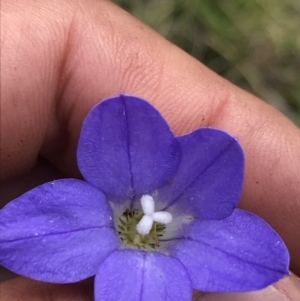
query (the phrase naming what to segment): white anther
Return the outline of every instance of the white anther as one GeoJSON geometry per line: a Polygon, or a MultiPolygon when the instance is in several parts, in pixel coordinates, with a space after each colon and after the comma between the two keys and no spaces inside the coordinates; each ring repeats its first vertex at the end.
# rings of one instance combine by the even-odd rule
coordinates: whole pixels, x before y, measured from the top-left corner
{"type": "Polygon", "coordinates": [[[137,225],[136,228],[138,233],[142,235],[146,235],[150,233],[152,227],[154,222],[162,223],[163,224],[167,224],[171,222],[172,220],[172,215],[168,212],[161,211],[157,212],[155,212],[155,204],[152,196],[148,195],[144,195],[141,199],[141,204],[144,215],[137,225]]]}
{"type": "Polygon", "coordinates": [[[139,234],[143,235],[147,235],[150,232],[153,225],[153,219],[148,215],[144,215],[140,221],[137,225],[136,228],[139,234]]]}
{"type": "Polygon", "coordinates": [[[153,220],[154,221],[159,223],[166,224],[170,223],[172,220],[172,216],[169,212],[165,212],[162,211],[158,212],[154,212],[152,216],[153,220]]]}
{"type": "Polygon", "coordinates": [[[154,201],[152,196],[148,195],[143,195],[141,198],[141,203],[142,209],[145,215],[152,215],[154,213],[155,207],[154,201]]]}

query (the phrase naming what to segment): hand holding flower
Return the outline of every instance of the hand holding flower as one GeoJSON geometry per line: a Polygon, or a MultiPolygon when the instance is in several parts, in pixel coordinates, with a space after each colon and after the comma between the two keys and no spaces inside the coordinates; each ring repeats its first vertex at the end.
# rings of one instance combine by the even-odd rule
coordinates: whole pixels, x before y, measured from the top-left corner
{"type": "MultiPolygon", "coordinates": [[[[168,65],[167,74],[156,71],[159,76],[159,81],[162,85],[157,96],[151,96],[157,89],[155,77],[152,83],[148,80],[146,84],[135,85],[138,69],[134,66],[131,76],[136,79],[127,81],[125,73],[120,82],[116,79],[117,74],[106,72],[106,81],[102,75],[89,76],[88,84],[85,83],[86,77],[85,71],[93,74],[93,64],[88,64],[88,58],[93,50],[88,50],[89,44],[83,42],[89,55],[79,57],[85,62],[84,67],[71,72],[73,79],[63,86],[63,95],[59,103],[60,109],[52,113],[51,107],[52,99],[46,87],[53,87],[53,77],[36,77],[37,81],[45,81],[42,86],[46,88],[40,92],[36,88],[36,83],[31,88],[32,77],[24,78],[23,84],[27,83],[28,92],[21,95],[23,100],[31,100],[18,102],[21,84],[17,89],[10,89],[11,81],[7,80],[3,93],[5,101],[4,106],[5,112],[2,129],[7,138],[3,140],[2,158],[5,158],[2,171],[4,176],[26,170],[34,160],[43,140],[41,154],[49,160],[55,162],[58,167],[71,176],[76,176],[75,162],[71,154],[74,155],[79,133],[83,119],[92,106],[101,98],[123,91],[138,94],[148,98],[155,103],[171,123],[173,129],[178,133],[185,133],[197,128],[202,125],[208,125],[223,128],[237,136],[245,147],[248,167],[243,203],[268,219],[281,233],[289,245],[295,267],[297,267],[296,253],[298,249],[296,241],[292,239],[296,232],[286,230],[287,224],[280,220],[280,216],[284,216],[284,222],[287,218],[283,212],[290,212],[288,208],[289,201],[283,202],[280,208],[284,215],[278,213],[278,207],[267,203],[272,197],[272,204],[282,196],[280,191],[284,191],[286,200],[295,200],[297,179],[291,176],[296,173],[290,157],[283,156],[277,163],[287,169],[280,169],[280,175],[268,162],[274,163],[278,158],[275,153],[268,155],[268,160],[263,161],[263,156],[258,153],[263,149],[272,149],[271,145],[276,145],[281,138],[267,139],[253,139],[248,130],[252,128],[253,135],[258,133],[253,129],[258,129],[268,137],[278,128],[277,124],[284,125],[285,129],[284,138],[287,142],[284,147],[294,154],[293,160],[297,160],[296,146],[300,142],[296,139],[298,130],[278,114],[271,109],[223,81],[182,53],[156,37],[153,33],[149,32],[148,38],[153,36],[153,40],[157,43],[156,49],[169,49],[176,56],[185,67],[178,66],[175,59],[159,56],[155,61],[166,60],[168,65]],[[191,71],[187,81],[183,81],[181,88],[177,89],[172,77],[177,71],[176,79],[184,78],[185,68],[191,71]],[[11,121],[11,104],[10,99],[15,99],[18,106],[14,113],[21,117],[11,121]],[[41,107],[50,124],[48,128],[44,118],[34,112],[41,111],[41,107]],[[15,133],[14,139],[9,139],[8,128],[18,129],[15,133]],[[69,142],[60,144],[66,128],[68,133],[69,142]],[[257,202],[265,205],[260,208],[261,212],[250,204],[257,202]],[[183,99],[186,106],[182,112],[180,103],[183,99]],[[285,187],[286,182],[290,183],[290,189],[279,189],[285,187]],[[222,107],[222,99],[227,99],[227,105],[222,107]],[[265,113],[257,120],[257,116],[261,110],[265,113]],[[22,139],[25,146],[17,147],[22,139]],[[280,221],[276,223],[271,219],[275,217],[280,221]],[[273,213],[273,215],[267,214],[264,208],[273,213]],[[74,92],[80,86],[83,91],[74,92]],[[26,111],[21,107],[26,103],[27,107],[26,111]],[[272,191],[272,188],[276,182],[276,190],[272,191]],[[74,107],[73,114],[67,113],[74,107]],[[196,106],[199,112],[192,112],[196,106]],[[16,126],[20,121],[24,126],[16,126]],[[204,116],[204,122],[198,115],[204,116]],[[205,85],[209,90],[202,90],[205,85]],[[110,83],[115,83],[111,89],[110,83]],[[282,185],[278,187],[279,179],[282,185]],[[239,102],[231,99],[238,98],[239,102]],[[42,103],[39,99],[46,99],[42,103]],[[244,114],[250,110],[251,114],[244,114]],[[174,91],[168,90],[171,86],[174,91]],[[31,123],[26,122],[31,119],[31,123]],[[181,90],[186,91],[182,94],[181,90]],[[267,175],[271,172],[272,176],[267,175]],[[209,92],[213,91],[214,95],[209,92]]],[[[31,65],[30,71],[34,78],[36,70],[45,68],[44,63],[31,65]]],[[[119,10],[110,4],[96,4],[117,14],[119,10]]],[[[71,66],[74,57],[70,54],[63,70],[65,73],[71,66]]],[[[142,80],[146,78],[152,67],[145,64],[142,80]]],[[[122,60],[118,73],[122,70],[127,70],[126,60],[122,60]]],[[[21,75],[28,66],[20,64],[18,68],[21,75]]],[[[95,61],[103,62],[101,57],[93,51],[95,61]]],[[[11,68],[7,69],[3,68],[8,72],[5,78],[10,79],[11,68]]],[[[297,214],[297,203],[290,215],[297,214]]],[[[6,52],[7,63],[12,53],[6,52]]],[[[141,45],[147,49],[147,43],[141,41],[141,45]]],[[[140,36],[138,26],[134,35],[140,36]]],[[[127,15],[122,20],[129,20],[127,15]]],[[[124,37],[129,38],[124,31],[124,37]]],[[[8,3],[4,8],[9,9],[8,3]]],[[[146,55],[144,50],[141,55],[146,55]]]]}

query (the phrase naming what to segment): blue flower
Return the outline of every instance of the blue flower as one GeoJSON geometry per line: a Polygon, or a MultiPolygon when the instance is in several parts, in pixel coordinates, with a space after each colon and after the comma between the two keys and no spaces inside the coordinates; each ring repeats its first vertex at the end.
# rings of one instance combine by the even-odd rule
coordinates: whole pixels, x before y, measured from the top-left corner
{"type": "Polygon", "coordinates": [[[94,107],[85,119],[79,141],[77,154],[78,166],[85,180],[63,179],[44,184],[24,194],[7,205],[0,211],[0,264],[21,275],[48,282],[61,283],[76,282],[95,275],[95,299],[109,301],[191,301],[192,289],[211,292],[228,292],[256,290],[263,288],[287,275],[289,259],[287,248],[277,233],[264,221],[252,213],[236,208],[241,195],[244,171],[244,154],[237,140],[221,130],[209,128],[201,128],[186,135],[175,137],[166,122],[155,108],[141,98],[121,94],[102,102],[94,107]]]}

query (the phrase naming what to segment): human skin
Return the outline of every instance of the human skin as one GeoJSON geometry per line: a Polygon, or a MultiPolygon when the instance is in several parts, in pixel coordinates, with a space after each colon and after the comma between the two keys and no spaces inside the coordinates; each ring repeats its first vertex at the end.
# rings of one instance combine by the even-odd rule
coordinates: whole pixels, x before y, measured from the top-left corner
{"type": "MultiPolygon", "coordinates": [[[[26,178],[28,173],[36,164],[38,156],[43,157],[68,177],[80,177],[76,162],[76,147],[82,123],[89,110],[100,100],[123,92],[140,96],[154,104],[167,120],[176,134],[183,134],[202,126],[213,126],[227,131],[238,138],[244,148],[246,157],[246,176],[240,207],[256,213],[270,223],[285,240],[291,255],[291,270],[296,274],[300,275],[300,242],[299,238],[300,218],[300,182],[299,178],[300,154],[300,130],[280,113],[262,101],[229,83],[109,1],[91,0],[54,0],[50,1],[36,0],[1,0],[1,180],[8,180],[16,192],[21,181],[16,179],[21,176],[26,178]]],[[[50,285],[19,277],[2,283],[0,287],[1,301],[29,301],[92,300],[92,288],[86,282],[72,285],[50,285]]],[[[204,294],[195,295],[195,300],[265,300],[298,300],[300,293],[300,281],[293,275],[261,292],[238,295],[204,294]]],[[[37,175],[37,181],[42,177],[37,175]]]]}

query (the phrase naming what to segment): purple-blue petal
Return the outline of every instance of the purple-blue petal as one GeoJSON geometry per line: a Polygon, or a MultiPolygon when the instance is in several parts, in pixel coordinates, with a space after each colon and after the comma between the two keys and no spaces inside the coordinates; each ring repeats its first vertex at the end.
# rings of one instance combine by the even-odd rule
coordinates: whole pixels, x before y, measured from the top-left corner
{"type": "Polygon", "coordinates": [[[176,174],[171,183],[159,190],[156,196],[156,201],[161,204],[162,209],[169,209],[170,206],[175,212],[189,214],[196,218],[207,219],[222,219],[229,216],[238,203],[240,198],[243,184],[244,164],[244,155],[241,147],[235,138],[223,131],[210,128],[201,128],[187,135],[177,137],[182,149],[182,155],[180,165],[176,174]]]}
{"type": "Polygon", "coordinates": [[[95,283],[95,300],[98,301],[163,301],[190,301],[192,296],[192,290],[189,276],[185,268],[177,259],[155,252],[144,252],[132,250],[123,250],[121,251],[115,251],[107,257],[101,265],[99,271],[96,276],[95,283]]]}
{"type": "Polygon", "coordinates": [[[257,216],[249,212],[238,209],[235,209],[230,217],[220,221],[198,220],[184,226],[182,237],[170,241],[168,248],[169,253],[178,258],[185,266],[189,272],[194,289],[210,292],[232,292],[258,290],[268,286],[289,274],[288,268],[289,264],[289,256],[288,251],[284,243],[277,233],[265,222],[257,216]]]}
{"type": "Polygon", "coordinates": [[[180,158],[180,148],[177,141],[166,122],[157,110],[147,102],[137,97],[122,94],[106,100],[95,106],[89,113],[84,122],[78,146],[77,155],[78,166],[84,178],[105,193],[110,201],[123,202],[127,200],[133,200],[135,196],[150,193],[155,189],[162,186],[172,179],[177,169],[180,158]]]}
{"type": "Polygon", "coordinates": [[[119,246],[120,241],[113,227],[112,211],[103,193],[86,182],[73,179],[65,179],[47,183],[37,187],[11,202],[0,211],[0,264],[21,275],[44,281],[60,283],[76,282],[96,274],[101,262],[108,254],[119,246]]]}

